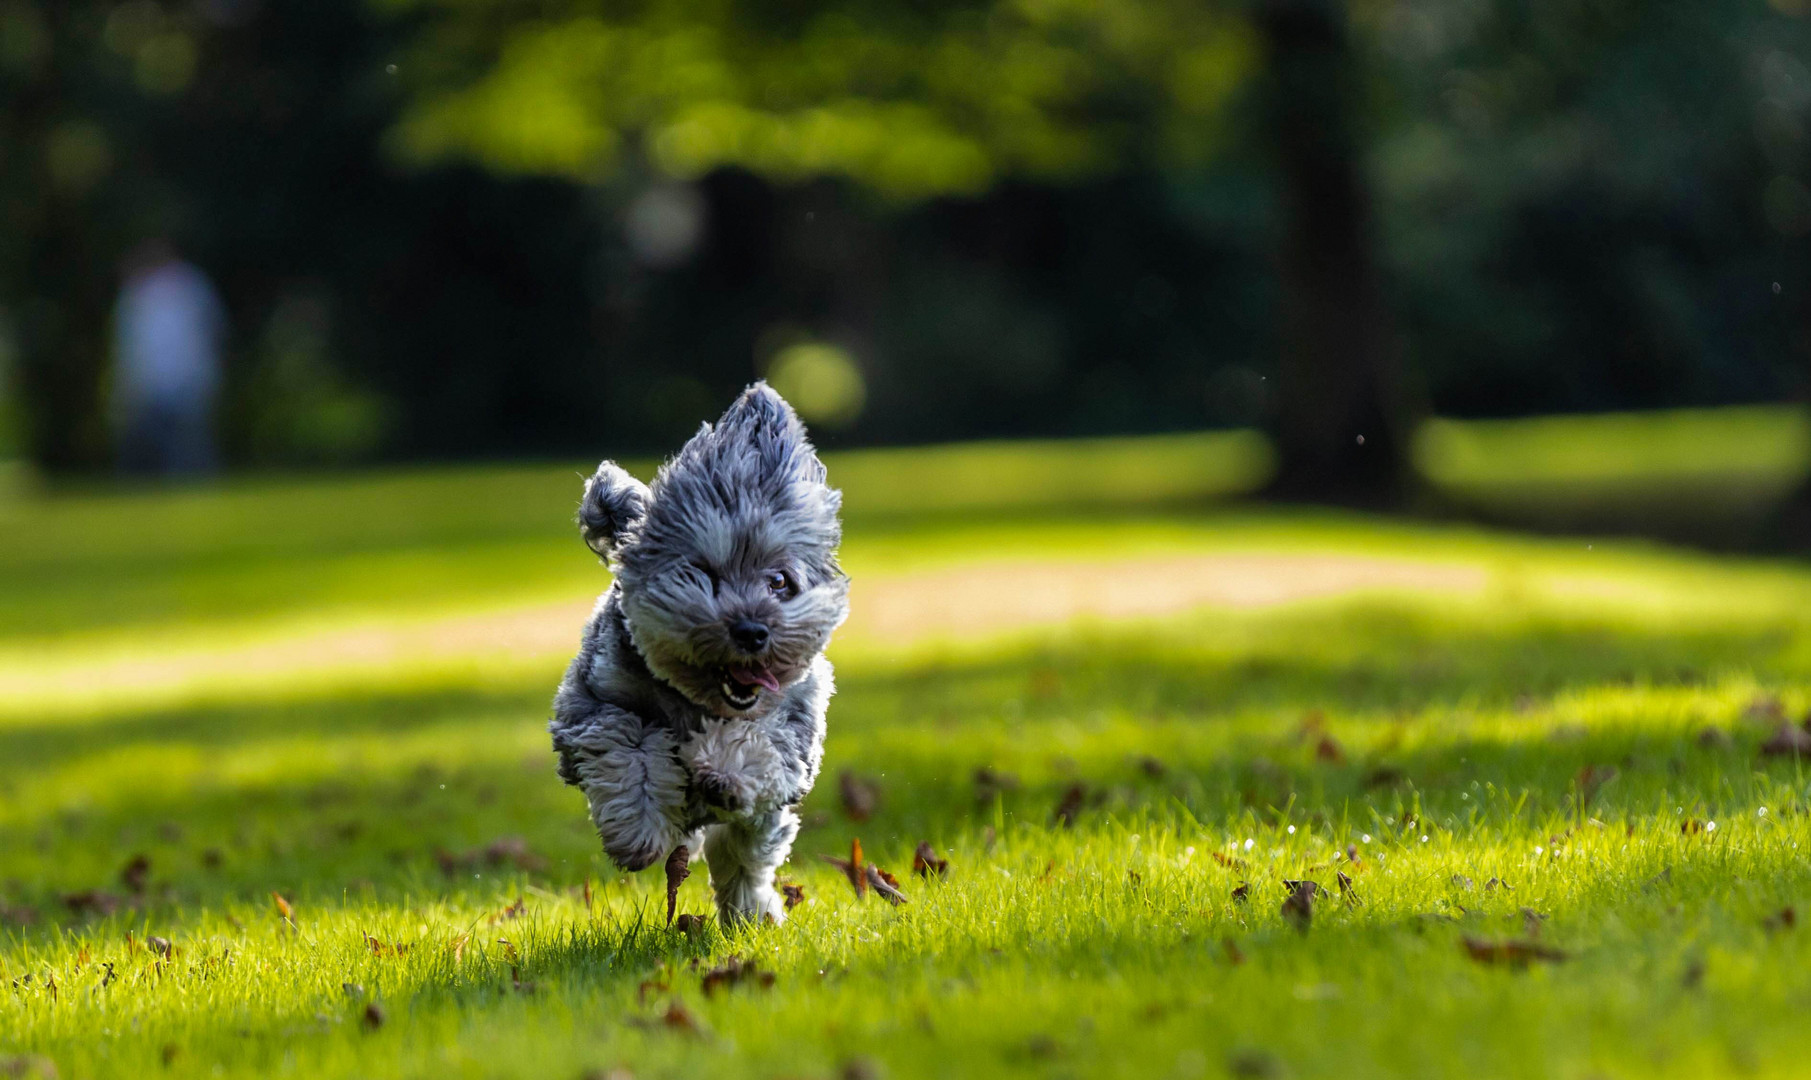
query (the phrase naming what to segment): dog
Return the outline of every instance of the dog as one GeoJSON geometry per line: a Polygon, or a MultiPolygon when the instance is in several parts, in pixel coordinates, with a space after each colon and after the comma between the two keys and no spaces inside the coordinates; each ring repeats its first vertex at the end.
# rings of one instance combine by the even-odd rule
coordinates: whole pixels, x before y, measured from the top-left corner
{"type": "Polygon", "coordinates": [[[582,643],[556,694],[550,728],[561,779],[583,791],[606,854],[621,869],[635,872],[667,857],[684,860],[702,849],[721,923],[786,919],[773,875],[789,854],[800,822],[795,811],[818,777],[834,671],[823,651],[848,612],[848,579],[839,566],[841,493],[827,485],[826,471],[795,412],[773,389],[757,381],[713,425],[706,423],[646,486],[608,460],[586,482],[578,515],[581,537],[615,574],[583,631],[582,643]]]}

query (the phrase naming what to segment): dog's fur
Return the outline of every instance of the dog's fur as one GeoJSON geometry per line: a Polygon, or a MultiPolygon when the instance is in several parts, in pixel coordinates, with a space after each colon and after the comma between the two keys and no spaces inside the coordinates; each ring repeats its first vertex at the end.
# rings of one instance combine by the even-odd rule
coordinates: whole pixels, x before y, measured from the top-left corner
{"type": "Polygon", "coordinates": [[[838,564],[840,493],[827,486],[824,468],[791,407],[762,382],[745,391],[714,426],[705,423],[647,487],[607,460],[586,483],[578,518],[582,537],[616,574],[583,632],[582,644],[557,693],[550,728],[562,778],[583,790],[607,855],[626,871],[645,869],[684,843],[696,854],[701,840],[722,921],[786,917],[772,881],[798,830],[795,809],[818,777],[833,670],[822,651],[847,614],[847,581],[838,564]],[[767,630],[766,643],[748,648],[751,621],[767,630]]]}

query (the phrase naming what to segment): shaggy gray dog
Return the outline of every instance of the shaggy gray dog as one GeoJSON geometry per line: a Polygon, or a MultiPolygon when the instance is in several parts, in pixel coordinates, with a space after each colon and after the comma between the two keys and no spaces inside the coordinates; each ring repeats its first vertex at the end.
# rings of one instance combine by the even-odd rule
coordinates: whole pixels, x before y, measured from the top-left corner
{"type": "Polygon", "coordinates": [[[840,492],[833,490],[798,417],[776,392],[758,382],[743,393],[714,426],[704,425],[646,486],[607,460],[586,483],[578,516],[583,540],[616,574],[584,630],[581,647],[558,690],[550,729],[562,779],[583,790],[607,855],[624,870],[642,870],[684,845],[694,854],[701,839],[721,920],[785,918],[773,874],[788,855],[799,824],[794,810],[818,777],[833,670],[822,651],[847,614],[847,579],[838,566],[840,492]]]}

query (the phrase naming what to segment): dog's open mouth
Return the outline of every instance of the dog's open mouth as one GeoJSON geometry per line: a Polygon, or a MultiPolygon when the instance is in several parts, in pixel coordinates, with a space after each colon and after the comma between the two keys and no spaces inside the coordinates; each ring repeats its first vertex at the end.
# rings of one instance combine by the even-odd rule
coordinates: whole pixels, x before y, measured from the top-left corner
{"type": "Polygon", "coordinates": [[[725,668],[720,690],[725,700],[733,709],[746,710],[756,703],[761,687],[777,693],[781,690],[780,682],[771,671],[764,667],[738,667],[725,668]]]}

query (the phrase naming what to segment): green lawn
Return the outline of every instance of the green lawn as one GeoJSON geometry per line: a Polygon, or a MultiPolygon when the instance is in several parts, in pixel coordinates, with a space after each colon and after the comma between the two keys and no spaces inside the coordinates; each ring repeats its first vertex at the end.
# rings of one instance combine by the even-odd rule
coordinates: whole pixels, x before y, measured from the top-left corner
{"type": "MultiPolygon", "coordinates": [[[[996,505],[975,493],[914,516],[897,490],[994,455],[1038,461],[1036,448],[850,459],[849,568],[861,583],[974,560],[1103,559],[1141,553],[1285,552],[1467,562],[1489,575],[1477,595],[1398,592],[1148,620],[1031,629],[985,640],[843,641],[826,767],[789,871],[807,897],[785,928],[668,930],[657,871],[626,878],[605,866],[576,793],[556,782],[542,725],[561,663],[393,670],[355,685],[296,678],[255,696],[200,684],[186,701],[0,702],[0,1075],[115,1076],[831,1077],[836,1076],[1792,1076],[1811,1055],[1811,760],[1761,755],[1775,708],[1795,718],[1811,707],[1811,569],[1600,542],[1524,538],[1323,513],[1217,509],[1202,500],[1254,467],[1249,447],[1179,443],[1119,449],[1141,481],[1103,507],[1084,487],[996,505]],[[858,899],[827,856],[859,837],[868,856],[899,875],[908,905],[858,899]],[[879,790],[871,818],[851,821],[837,795],[844,769],[879,790]],[[705,993],[704,976],[735,955],[772,974],[705,993]],[[911,877],[911,851],[923,839],[950,859],[946,880],[911,877]],[[1287,879],[1320,886],[1306,927],[1283,914],[1287,879]],[[1161,461],[1207,450],[1223,456],[1180,483],[1161,461]],[[1531,942],[1557,958],[1491,962],[1531,942]]],[[[582,596],[604,580],[571,533],[576,465],[241,483],[221,492],[74,496],[0,511],[0,675],[90,651],[157,655],[379,617],[422,617],[582,596]]],[[[708,911],[702,866],[680,892],[681,911],[708,911]]]]}

